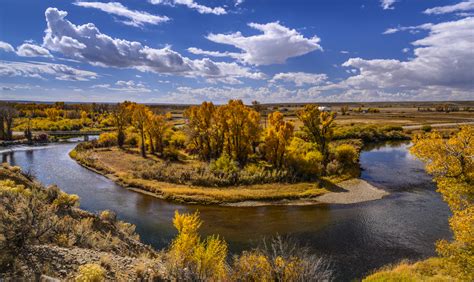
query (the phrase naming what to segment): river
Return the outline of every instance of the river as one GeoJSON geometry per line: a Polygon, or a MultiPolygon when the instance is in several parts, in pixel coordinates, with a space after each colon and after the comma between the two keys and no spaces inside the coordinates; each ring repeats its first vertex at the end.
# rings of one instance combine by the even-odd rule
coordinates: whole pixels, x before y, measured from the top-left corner
{"type": "Polygon", "coordinates": [[[23,146],[0,150],[3,161],[20,166],[46,185],[57,184],[62,190],[79,195],[81,199],[81,208],[93,212],[109,209],[115,211],[121,219],[135,224],[142,240],[158,249],[167,246],[175,234],[171,221],[175,211],[190,212],[198,209],[203,220],[202,235],[219,234],[228,242],[230,251],[235,253],[255,246],[265,238],[279,235],[288,236],[309,247],[311,251],[330,260],[338,281],[359,278],[384,265],[406,259],[415,260],[435,255],[435,242],[440,239],[449,239],[451,235],[448,224],[449,209],[435,190],[435,185],[423,169],[423,165],[408,152],[408,144],[402,143],[373,146],[363,151],[360,159],[363,170],[361,178],[392,193],[383,199],[359,204],[341,205],[242,207],[197,206],[171,203],[122,188],[106,178],[82,167],[69,157],[68,153],[77,144],[65,143],[33,147],[23,146]]]}

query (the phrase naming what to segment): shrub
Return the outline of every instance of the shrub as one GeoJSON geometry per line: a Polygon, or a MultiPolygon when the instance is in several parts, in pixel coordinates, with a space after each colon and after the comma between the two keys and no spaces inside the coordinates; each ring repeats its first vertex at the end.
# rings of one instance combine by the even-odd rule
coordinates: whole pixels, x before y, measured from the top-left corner
{"type": "Polygon", "coordinates": [[[356,148],[354,146],[347,144],[343,144],[338,146],[335,148],[335,157],[336,159],[342,167],[347,168],[353,167],[353,166],[357,165],[358,161],[359,155],[356,148]]]}
{"type": "Polygon", "coordinates": [[[53,205],[57,207],[62,210],[66,210],[79,205],[79,196],[78,196],[74,194],[69,194],[62,192],[60,192],[57,198],[53,201],[53,205]]]}
{"type": "Polygon", "coordinates": [[[427,132],[431,132],[432,128],[432,126],[430,125],[423,125],[421,128],[422,131],[427,132]]]}
{"type": "Polygon", "coordinates": [[[98,282],[105,281],[105,276],[106,272],[105,271],[100,265],[96,264],[86,264],[79,267],[78,275],[77,275],[75,280],[78,282],[98,282]]]}
{"type": "Polygon", "coordinates": [[[171,147],[166,147],[163,151],[162,155],[160,156],[164,159],[168,161],[179,161],[181,155],[178,149],[177,149],[173,146],[169,146],[171,147]]]}
{"type": "Polygon", "coordinates": [[[182,130],[176,130],[178,131],[174,131],[170,138],[169,143],[173,146],[180,149],[184,149],[186,146],[187,137],[185,132],[182,130]]]}
{"type": "Polygon", "coordinates": [[[107,210],[105,210],[101,212],[99,218],[103,221],[111,223],[114,223],[117,219],[117,215],[113,211],[107,210]]]}
{"type": "Polygon", "coordinates": [[[109,147],[116,146],[118,143],[117,137],[117,133],[113,132],[103,132],[105,133],[101,133],[99,137],[97,142],[97,146],[102,147],[109,147]]]}
{"type": "Polygon", "coordinates": [[[287,155],[289,168],[293,170],[296,174],[302,178],[307,179],[313,179],[320,175],[323,169],[322,165],[323,157],[321,153],[315,149],[312,144],[301,139],[295,136],[288,147],[287,155]]]}
{"type": "Polygon", "coordinates": [[[239,170],[237,162],[230,158],[227,154],[222,154],[217,160],[211,161],[209,168],[210,168],[210,171],[219,176],[231,175],[235,175],[238,171],[239,170]]]}
{"type": "Polygon", "coordinates": [[[227,274],[226,268],[227,246],[225,242],[216,236],[209,236],[203,242],[199,236],[198,231],[202,223],[197,212],[193,214],[179,214],[176,210],[175,215],[173,220],[173,224],[178,231],[176,238],[172,241],[167,260],[171,276],[175,279],[180,280],[193,281],[224,280],[227,274]]]}

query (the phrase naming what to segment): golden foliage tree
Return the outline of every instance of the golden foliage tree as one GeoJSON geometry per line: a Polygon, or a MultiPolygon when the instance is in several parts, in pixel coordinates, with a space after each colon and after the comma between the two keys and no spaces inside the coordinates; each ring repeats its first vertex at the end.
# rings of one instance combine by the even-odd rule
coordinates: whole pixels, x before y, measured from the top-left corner
{"type": "Polygon", "coordinates": [[[138,104],[132,104],[130,105],[131,111],[131,117],[132,124],[137,131],[139,132],[140,138],[140,149],[142,157],[146,158],[146,136],[145,136],[147,124],[149,123],[149,119],[151,115],[151,110],[150,112],[149,108],[144,105],[138,104]]]}
{"type": "Polygon", "coordinates": [[[280,167],[284,165],[284,159],[287,147],[291,140],[293,136],[294,126],[292,122],[284,121],[284,115],[277,111],[272,113],[268,115],[269,125],[266,129],[266,132],[264,141],[265,155],[266,159],[276,167],[280,167]]]}
{"type": "Polygon", "coordinates": [[[238,100],[230,100],[228,104],[223,106],[217,107],[210,102],[204,102],[199,106],[189,107],[184,114],[188,121],[187,128],[188,137],[190,141],[192,149],[196,151],[202,160],[210,160],[218,157],[225,152],[233,159],[237,161],[242,165],[247,161],[248,157],[252,150],[255,141],[259,139],[260,129],[259,123],[260,117],[256,111],[244,105],[242,101],[238,100]]]}
{"type": "Polygon", "coordinates": [[[212,281],[223,280],[227,274],[226,268],[227,246],[225,242],[216,236],[208,236],[205,240],[201,240],[198,231],[202,223],[197,212],[193,214],[181,214],[176,211],[175,216],[173,220],[173,224],[178,231],[178,234],[171,244],[171,247],[168,254],[171,271],[177,280],[183,280],[212,281]]]}
{"type": "Polygon", "coordinates": [[[131,102],[126,101],[118,104],[112,112],[112,114],[113,122],[116,128],[117,132],[117,143],[119,147],[123,147],[125,140],[126,136],[125,135],[125,130],[127,126],[130,122],[131,117],[131,113],[130,108],[131,102]]]}
{"type": "Polygon", "coordinates": [[[193,149],[197,152],[200,158],[204,160],[209,160],[218,156],[216,154],[218,150],[217,145],[213,143],[214,132],[215,114],[216,108],[212,102],[204,102],[199,106],[193,106],[187,109],[184,113],[184,117],[188,120],[187,127],[187,131],[188,137],[193,149]]]}
{"type": "Polygon", "coordinates": [[[225,133],[225,145],[224,147],[227,154],[242,165],[246,163],[248,156],[252,151],[253,141],[258,140],[260,133],[260,114],[249,107],[245,106],[241,100],[230,100],[228,104],[222,107],[223,115],[220,116],[227,130],[225,133]]]}
{"type": "Polygon", "coordinates": [[[165,139],[170,132],[171,124],[168,119],[165,115],[158,115],[154,114],[149,117],[149,122],[147,128],[148,133],[149,131],[150,137],[150,142],[153,152],[163,153],[164,148],[165,144],[164,143],[165,139]]]}
{"type": "Polygon", "coordinates": [[[336,113],[330,112],[320,111],[317,106],[309,104],[299,111],[297,115],[303,124],[303,130],[306,134],[310,141],[316,143],[323,157],[323,165],[325,169],[329,160],[329,144],[332,138],[333,134],[332,124],[336,116],[336,113]]]}
{"type": "Polygon", "coordinates": [[[440,255],[457,267],[454,272],[459,274],[463,279],[474,280],[474,208],[473,204],[474,194],[474,127],[470,126],[464,126],[457,133],[446,140],[438,132],[434,132],[427,135],[416,135],[413,140],[414,144],[410,151],[427,164],[426,167],[427,172],[433,175],[439,191],[452,210],[453,214],[450,220],[450,226],[454,235],[454,242],[440,241],[437,245],[437,250],[440,255]]]}

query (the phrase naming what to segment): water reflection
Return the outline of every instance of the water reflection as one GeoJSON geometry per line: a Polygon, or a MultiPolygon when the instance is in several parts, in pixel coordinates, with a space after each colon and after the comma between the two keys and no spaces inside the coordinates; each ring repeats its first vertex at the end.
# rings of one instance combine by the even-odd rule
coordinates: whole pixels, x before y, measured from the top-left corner
{"type": "Polygon", "coordinates": [[[188,213],[199,209],[203,222],[202,235],[218,234],[225,238],[232,253],[253,247],[265,237],[270,237],[276,234],[288,235],[307,245],[316,253],[331,257],[339,280],[348,280],[362,276],[372,269],[404,259],[420,259],[434,254],[434,244],[436,240],[450,237],[447,221],[449,210],[436,192],[429,176],[424,173],[422,164],[412,157],[407,150],[409,144],[400,144],[382,145],[370,148],[361,155],[362,178],[391,192],[390,196],[381,200],[353,205],[282,206],[270,207],[239,207],[189,206],[165,202],[152,197],[129,191],[98,175],[82,167],[68,157],[68,152],[76,145],[67,143],[48,146],[12,149],[1,151],[2,160],[21,167],[32,172],[41,182],[47,185],[55,183],[68,193],[78,194],[81,198],[81,207],[92,212],[108,209],[116,211],[119,218],[137,225],[137,231],[145,242],[157,248],[164,248],[175,234],[171,221],[175,210],[188,213]]]}

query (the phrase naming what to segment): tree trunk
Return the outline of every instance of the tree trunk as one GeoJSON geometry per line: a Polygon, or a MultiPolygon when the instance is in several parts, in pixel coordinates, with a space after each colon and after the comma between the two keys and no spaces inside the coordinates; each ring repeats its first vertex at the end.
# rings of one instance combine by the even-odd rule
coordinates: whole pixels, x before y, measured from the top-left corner
{"type": "Polygon", "coordinates": [[[144,130],[140,130],[141,138],[141,154],[143,158],[146,158],[145,141],[145,137],[144,130]]]}

